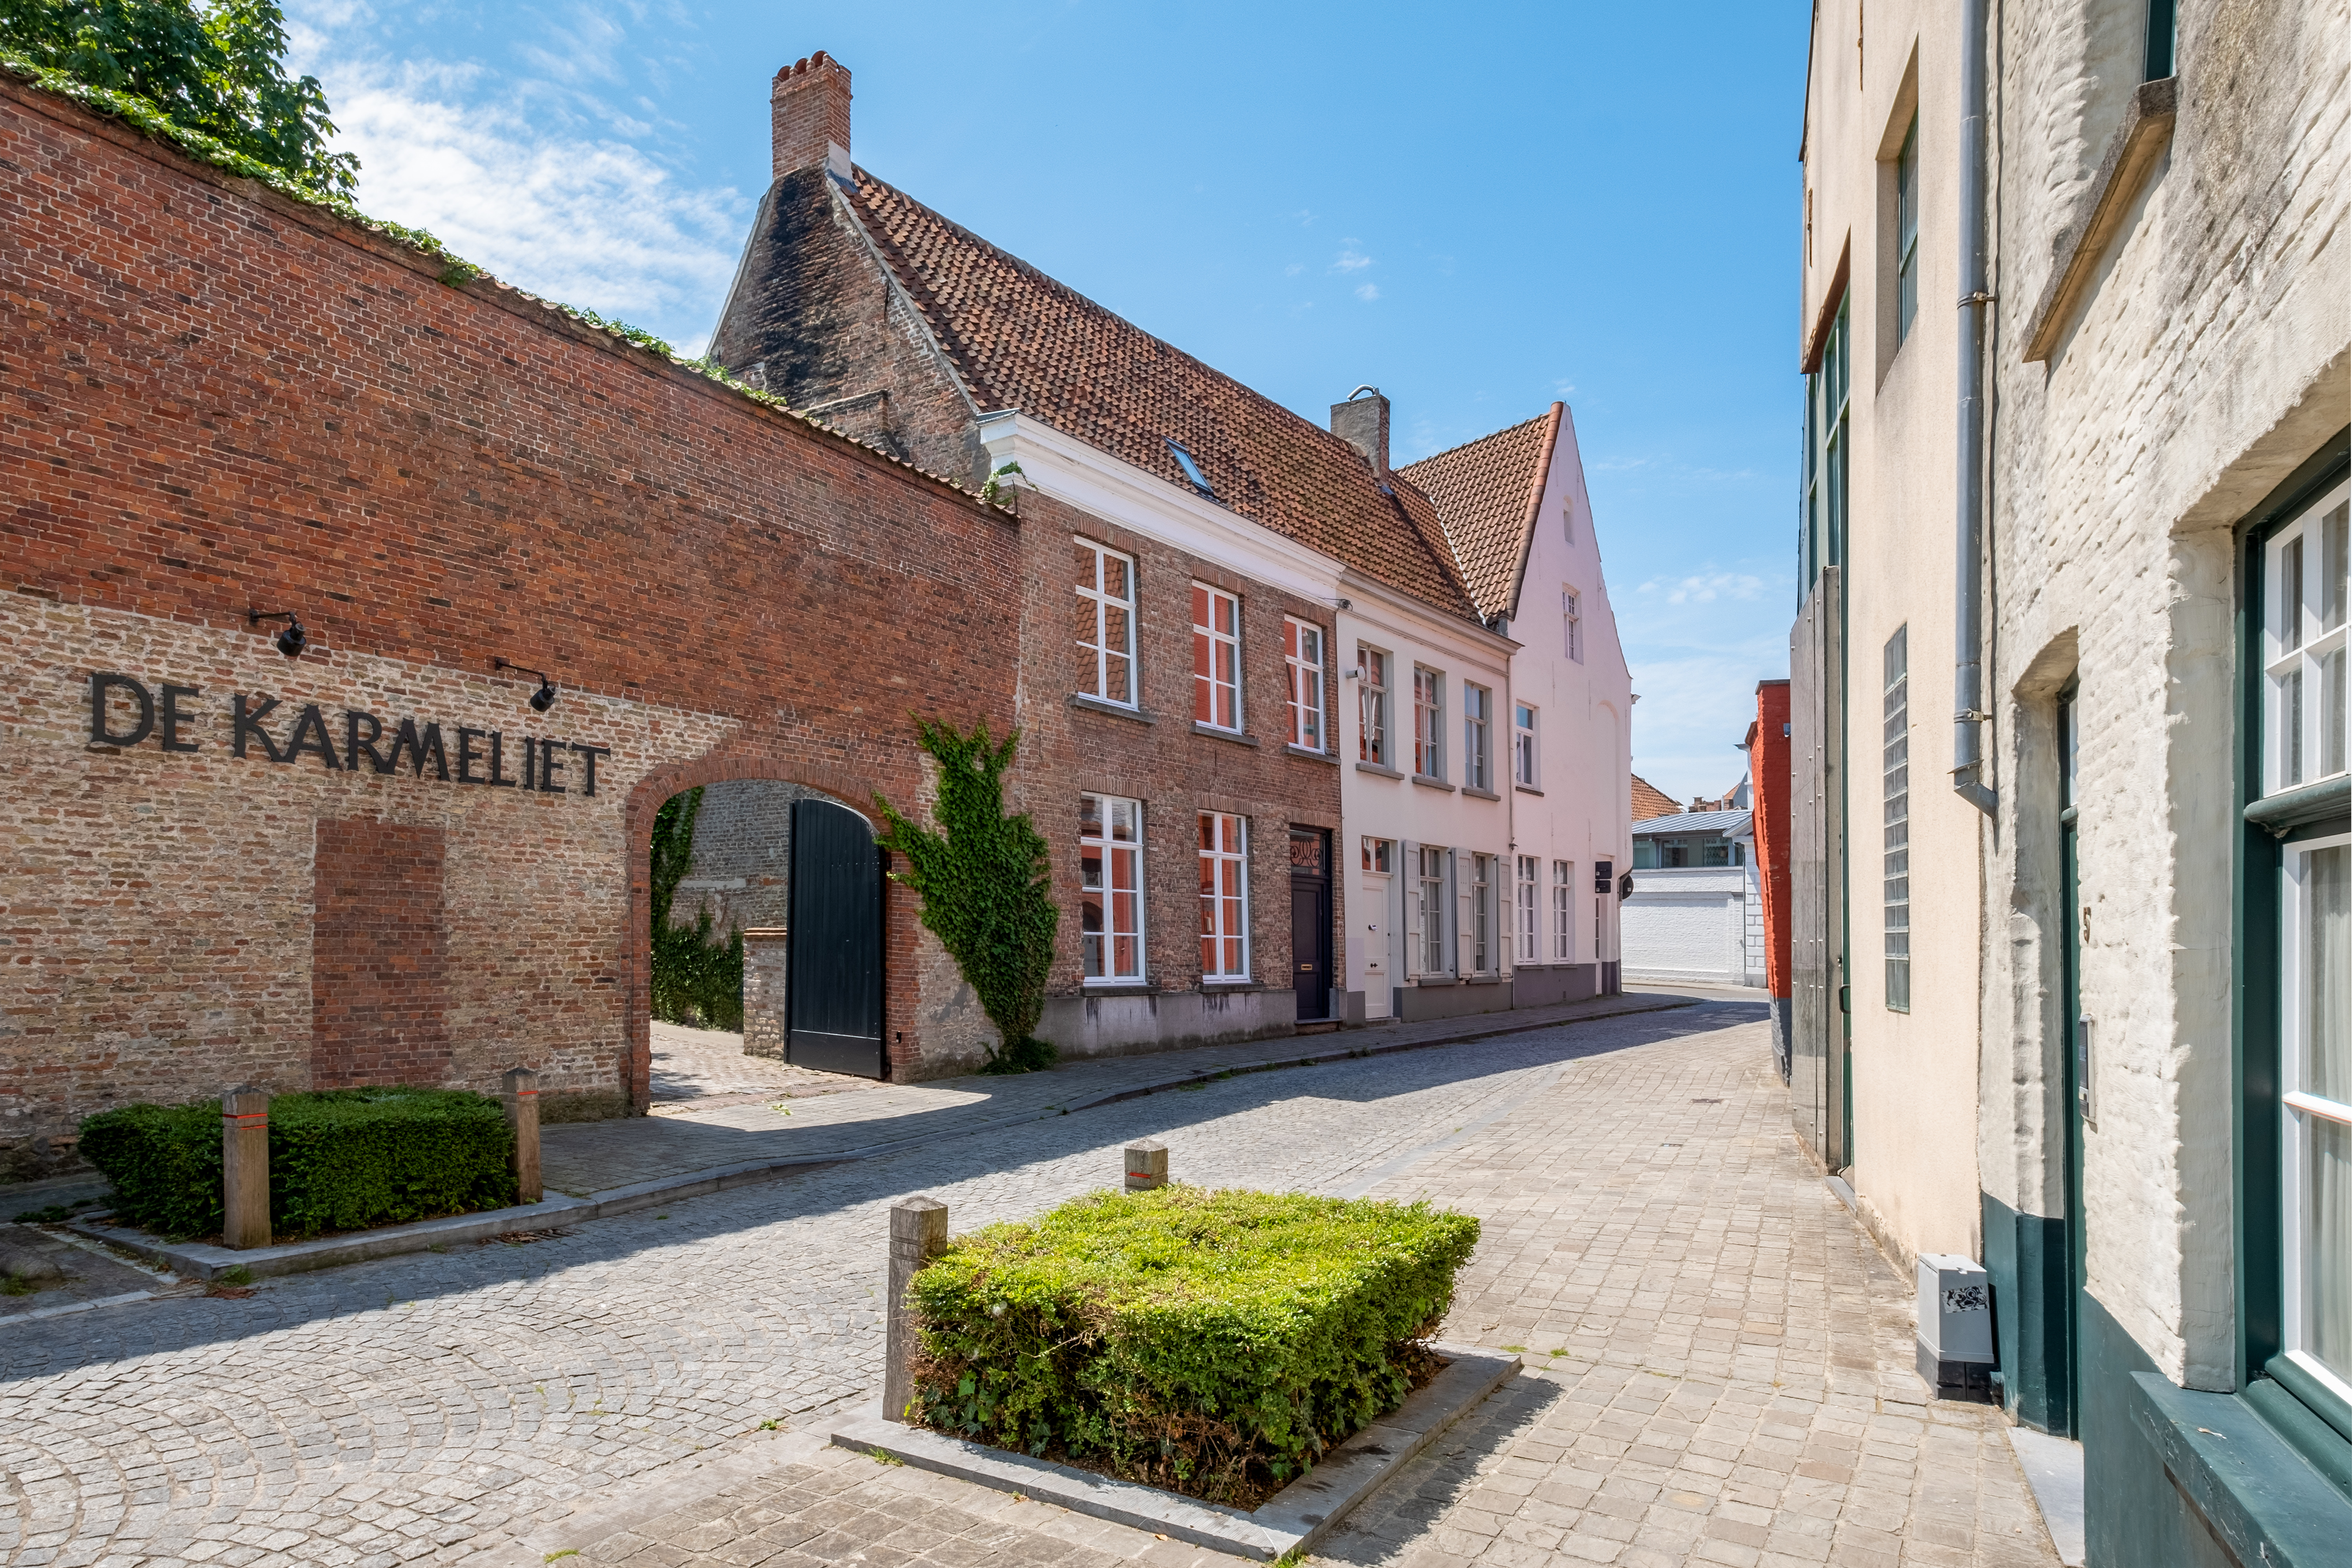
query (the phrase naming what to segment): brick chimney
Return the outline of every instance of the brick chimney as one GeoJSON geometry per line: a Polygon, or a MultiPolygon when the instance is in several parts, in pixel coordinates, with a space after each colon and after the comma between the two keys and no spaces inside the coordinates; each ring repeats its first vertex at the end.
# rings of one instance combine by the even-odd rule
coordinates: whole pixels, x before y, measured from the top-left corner
{"type": "Polygon", "coordinates": [[[820,50],[776,73],[772,94],[773,175],[778,178],[798,170],[822,165],[845,184],[853,178],[850,161],[850,72],[820,50]]]}
{"type": "Polygon", "coordinates": [[[1359,450],[1370,462],[1376,475],[1385,478],[1389,470],[1390,402],[1376,387],[1363,386],[1345,401],[1330,406],[1330,429],[1359,450]]]}

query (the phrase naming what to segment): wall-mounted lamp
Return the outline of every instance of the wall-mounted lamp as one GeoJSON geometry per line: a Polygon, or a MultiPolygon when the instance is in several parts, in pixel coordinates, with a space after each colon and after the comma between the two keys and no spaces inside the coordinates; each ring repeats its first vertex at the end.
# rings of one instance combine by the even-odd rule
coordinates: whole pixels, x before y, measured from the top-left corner
{"type": "Polygon", "coordinates": [[[544,713],[551,708],[557,698],[557,689],[548,676],[542,671],[514,664],[501,657],[494,658],[494,669],[509,669],[537,676],[541,683],[529,700],[529,705],[534,711],[544,713]]]}
{"type": "Polygon", "coordinates": [[[266,621],[283,619],[289,624],[274,639],[278,651],[289,658],[299,658],[308,646],[308,635],[297,614],[291,611],[266,613],[249,609],[248,625],[257,626],[266,621]]]}

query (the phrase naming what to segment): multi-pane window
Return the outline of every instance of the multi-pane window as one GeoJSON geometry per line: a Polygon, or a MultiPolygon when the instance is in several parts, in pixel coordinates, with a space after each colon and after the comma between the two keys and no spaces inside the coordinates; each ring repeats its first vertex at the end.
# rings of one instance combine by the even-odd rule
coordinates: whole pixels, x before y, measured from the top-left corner
{"type": "Polygon", "coordinates": [[[1413,773],[1430,778],[1443,778],[1442,736],[1443,732],[1443,676],[1438,672],[1416,666],[1413,673],[1414,733],[1413,773]]]}
{"type": "Polygon", "coordinates": [[[1239,655],[1239,606],[1235,595],[1195,583],[1192,588],[1195,686],[1195,722],[1234,731],[1240,729],[1239,655]]]}
{"type": "Polygon", "coordinates": [[[1908,834],[1907,626],[1897,629],[1884,648],[1882,763],[1884,928],[1886,1006],[1892,1011],[1909,1012],[1911,997],[1908,834]]]}
{"type": "Polygon", "coordinates": [[[1539,908],[1540,893],[1540,861],[1537,857],[1522,856],[1517,858],[1517,963],[1533,965],[1540,961],[1539,908]]]}
{"type": "Polygon", "coordinates": [[[2267,625],[2264,650],[2268,689],[2266,793],[2296,786],[2347,771],[2347,528],[2352,526],[2352,503],[2339,496],[2274,535],[2267,546],[2267,625]]]}
{"type": "Polygon", "coordinates": [[[1199,814],[1199,863],[1201,913],[1201,962],[1204,980],[1241,980],[1248,977],[1246,825],[1242,816],[1220,813],[1199,814]]]}
{"type": "Polygon", "coordinates": [[[1141,846],[1142,805],[1136,800],[1082,794],[1080,822],[1081,892],[1080,906],[1082,970],[1085,980],[1097,982],[1139,982],[1143,973],[1141,846]]]}
{"type": "Polygon", "coordinates": [[[1496,961],[1494,913],[1496,856],[1478,854],[1472,857],[1472,971],[1483,974],[1499,967],[1496,961]]]}
{"type": "Polygon", "coordinates": [[[1526,704],[1514,704],[1514,783],[1532,790],[1539,786],[1537,710],[1526,704]]]}
{"type": "Polygon", "coordinates": [[[1464,692],[1465,750],[1463,762],[1465,787],[1492,790],[1490,741],[1493,699],[1490,689],[1465,682],[1464,692]]]}
{"type": "Polygon", "coordinates": [[[1553,903],[1553,957],[1555,962],[1570,962],[1573,956],[1572,900],[1574,864],[1566,860],[1554,860],[1553,865],[1552,900],[1553,903]]]}
{"type": "Polygon", "coordinates": [[[1392,748],[1390,736],[1390,689],[1391,655],[1359,644],[1357,648],[1360,696],[1360,760],[1380,766],[1392,766],[1392,748]]]}
{"type": "MultiPolygon", "coordinates": [[[[2352,1409],[2352,836],[2344,832],[2337,824],[2317,821],[2281,844],[2277,998],[2283,1194],[2281,1223],[2283,1349],[2287,1358],[2352,1409]]],[[[2292,792],[2346,769],[2347,525],[2352,501],[2340,483],[2265,542],[2263,722],[2264,795],[2292,792]]]]}
{"type": "Polygon", "coordinates": [[[1580,609],[1580,595],[1573,589],[1564,588],[1562,592],[1562,610],[1564,625],[1564,650],[1566,658],[1580,663],[1584,658],[1580,609]]]}
{"type": "Polygon", "coordinates": [[[1849,302],[1842,300],[1815,369],[1807,378],[1803,477],[1804,502],[1801,552],[1801,592],[1809,593],[1823,568],[1842,565],[1846,522],[1849,397],[1848,359],[1849,302]]]}
{"type": "Polygon", "coordinates": [[[1362,870],[1384,875],[1391,873],[1393,841],[1366,837],[1361,841],[1362,870]]]}
{"type": "Polygon", "coordinates": [[[1445,936],[1445,899],[1447,848],[1424,845],[1420,847],[1416,894],[1422,973],[1441,975],[1452,968],[1447,960],[1445,936]]]}
{"type": "Polygon", "coordinates": [[[1896,276],[1896,343],[1906,341],[1916,320],[1918,299],[1919,179],[1918,158],[1918,120],[1916,111],[1896,161],[1895,272],[1896,276]]]}
{"type": "Polygon", "coordinates": [[[1137,702],[1134,677],[1135,632],[1134,627],[1135,575],[1132,559],[1082,537],[1075,541],[1076,590],[1076,638],[1078,658],[1077,686],[1081,695],[1131,706],[1137,702]]]}
{"type": "Polygon", "coordinates": [[[1316,752],[1325,751],[1324,726],[1324,634],[1318,626],[1286,617],[1285,626],[1285,650],[1290,745],[1316,752]]]}

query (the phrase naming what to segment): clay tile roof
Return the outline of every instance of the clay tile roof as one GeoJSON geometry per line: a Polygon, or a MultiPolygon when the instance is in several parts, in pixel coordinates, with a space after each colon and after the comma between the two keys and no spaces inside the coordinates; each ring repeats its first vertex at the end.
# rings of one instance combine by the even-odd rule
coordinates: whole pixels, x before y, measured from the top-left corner
{"type": "Polygon", "coordinates": [[[1638,775],[1632,775],[1631,818],[1635,822],[1680,814],[1683,808],[1675,801],[1638,775]]]}
{"type": "Polygon", "coordinates": [[[982,411],[1015,410],[1180,486],[1188,486],[1165,442],[1180,441],[1202,467],[1220,503],[1450,615],[1478,616],[1433,514],[1423,524],[1409,514],[1414,500],[1384,493],[1367,461],[1346,441],[1197,361],[961,227],[860,169],[852,205],[982,411]]]}
{"type": "Polygon", "coordinates": [[[1396,471],[1429,498],[1443,521],[1450,549],[1481,615],[1490,616],[1513,611],[1529,541],[1559,432],[1563,408],[1556,402],[1547,414],[1402,468],[1396,471]]]}

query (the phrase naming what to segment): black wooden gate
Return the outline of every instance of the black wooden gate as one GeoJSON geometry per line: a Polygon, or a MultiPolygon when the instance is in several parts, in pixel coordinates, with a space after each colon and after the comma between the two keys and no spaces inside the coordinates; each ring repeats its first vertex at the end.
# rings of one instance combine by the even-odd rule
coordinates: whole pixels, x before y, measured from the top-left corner
{"type": "Polygon", "coordinates": [[[793,804],[787,996],[787,1058],[791,1065],[874,1079],[883,1078],[883,876],[880,852],[864,818],[830,801],[803,797],[793,804]]]}
{"type": "Polygon", "coordinates": [[[1297,997],[1297,1016],[1302,1021],[1326,1019],[1329,1015],[1332,978],[1332,875],[1329,861],[1329,835],[1321,829],[1292,829],[1290,835],[1291,885],[1294,940],[1293,978],[1297,997]]]}

